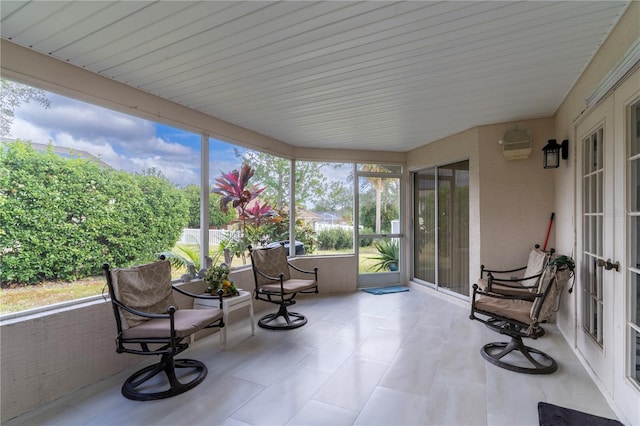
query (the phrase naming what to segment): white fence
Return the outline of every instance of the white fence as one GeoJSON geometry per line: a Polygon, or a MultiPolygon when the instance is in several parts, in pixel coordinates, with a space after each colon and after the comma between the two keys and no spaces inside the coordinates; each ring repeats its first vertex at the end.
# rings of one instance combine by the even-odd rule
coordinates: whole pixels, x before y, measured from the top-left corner
{"type": "MultiPolygon", "coordinates": [[[[177,243],[186,244],[200,244],[200,229],[188,229],[184,229],[177,243]]],[[[221,241],[229,237],[232,231],[226,230],[219,230],[209,229],[209,245],[212,246],[219,245],[221,241]]],[[[347,225],[324,223],[316,223],[313,224],[315,233],[328,229],[340,228],[352,232],[354,227],[351,225],[347,225]]]]}
{"type": "Polygon", "coordinates": [[[338,228],[346,230],[350,232],[354,231],[353,230],[353,226],[351,225],[334,224],[328,223],[321,223],[317,222],[312,225],[314,226],[313,227],[315,232],[319,232],[323,230],[334,229],[338,228]]]}
{"type": "MultiPolygon", "coordinates": [[[[200,244],[200,229],[183,229],[183,231],[178,242],[184,244],[200,244]]],[[[222,240],[228,237],[231,233],[231,231],[225,230],[219,230],[209,229],[209,246],[219,245],[222,240]]]]}

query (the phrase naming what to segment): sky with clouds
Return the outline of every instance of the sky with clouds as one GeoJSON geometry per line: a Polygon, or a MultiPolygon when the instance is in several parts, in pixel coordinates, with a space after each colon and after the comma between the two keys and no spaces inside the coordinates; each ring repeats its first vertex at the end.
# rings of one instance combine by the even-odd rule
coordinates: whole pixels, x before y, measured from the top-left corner
{"type": "MultiPolygon", "coordinates": [[[[65,97],[49,92],[45,92],[51,106],[47,109],[34,102],[22,104],[14,110],[15,118],[11,129],[10,138],[28,140],[38,143],[54,145],[88,152],[99,158],[111,167],[133,173],[154,168],[161,171],[169,180],[178,185],[199,184],[200,174],[200,135],[156,123],[65,97]]],[[[210,167],[212,178],[216,177],[220,171],[229,171],[239,167],[239,162],[235,157],[232,145],[212,139],[210,147],[211,158],[210,167]]]]}

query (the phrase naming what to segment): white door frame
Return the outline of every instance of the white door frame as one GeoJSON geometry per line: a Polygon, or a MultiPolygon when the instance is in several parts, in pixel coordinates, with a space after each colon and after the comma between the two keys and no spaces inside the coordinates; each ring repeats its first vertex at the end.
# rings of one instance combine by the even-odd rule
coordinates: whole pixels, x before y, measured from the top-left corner
{"type": "Polygon", "coordinates": [[[631,299],[634,295],[628,258],[631,251],[629,234],[631,229],[628,217],[630,188],[628,160],[628,150],[630,134],[630,107],[640,100],[640,70],[636,70],[607,97],[576,124],[574,136],[577,146],[576,174],[577,184],[575,212],[577,229],[576,282],[576,349],[595,379],[599,387],[623,422],[630,424],[640,424],[640,384],[632,376],[632,353],[631,348],[635,348],[629,325],[633,313],[631,299]],[[602,125],[605,142],[602,219],[602,243],[601,260],[605,262],[610,259],[613,264],[619,261],[617,269],[597,268],[602,274],[604,304],[603,319],[603,339],[601,347],[586,334],[582,326],[584,307],[582,294],[583,274],[590,272],[583,258],[585,248],[583,203],[585,195],[583,191],[584,138],[596,130],[602,125]]]}
{"type": "Polygon", "coordinates": [[[619,308],[620,314],[614,315],[614,345],[613,398],[617,406],[630,424],[640,424],[640,383],[632,378],[632,365],[636,365],[632,358],[632,349],[635,345],[629,324],[636,312],[632,310],[633,282],[631,256],[630,196],[632,188],[630,184],[629,150],[631,134],[631,107],[640,101],[640,70],[636,70],[634,74],[624,81],[614,94],[614,123],[616,134],[615,181],[621,183],[617,187],[624,195],[617,198],[614,210],[615,215],[615,232],[619,241],[615,244],[614,260],[620,262],[619,270],[616,274],[614,307],[619,308]]]}
{"type": "Polygon", "coordinates": [[[576,175],[578,188],[576,200],[576,214],[578,229],[577,235],[576,274],[576,348],[586,361],[604,389],[611,389],[613,381],[613,324],[614,274],[594,265],[598,261],[613,257],[614,233],[613,216],[604,213],[613,209],[615,189],[613,178],[614,162],[613,152],[614,144],[613,98],[609,97],[589,113],[576,127],[575,131],[577,148],[576,175]],[[597,341],[588,334],[583,327],[586,305],[584,298],[586,280],[595,275],[602,283],[602,312],[596,305],[597,315],[603,321],[598,331],[601,335],[601,341],[597,341]],[[585,152],[585,140],[602,128],[602,140],[597,141],[598,149],[602,149],[602,174],[590,174],[584,165],[585,161],[592,162],[591,152],[585,152]],[[585,194],[585,179],[601,180],[601,184],[593,184],[595,188],[601,188],[602,200],[594,200],[593,194],[585,194]],[[584,230],[587,221],[592,221],[591,226],[595,231],[589,237],[585,237],[584,230]],[[585,204],[593,206],[589,209],[594,213],[584,213],[585,204]]]}

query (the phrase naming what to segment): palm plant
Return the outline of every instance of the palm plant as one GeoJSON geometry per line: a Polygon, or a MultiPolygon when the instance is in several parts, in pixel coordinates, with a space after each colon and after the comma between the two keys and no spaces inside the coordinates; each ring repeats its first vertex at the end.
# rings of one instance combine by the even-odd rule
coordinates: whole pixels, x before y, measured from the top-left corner
{"type": "Polygon", "coordinates": [[[200,268],[200,259],[199,248],[186,245],[176,245],[175,251],[164,251],[158,255],[163,257],[168,260],[173,268],[183,268],[188,270],[192,277],[195,277],[200,268]]]}
{"type": "Polygon", "coordinates": [[[384,270],[394,271],[398,269],[399,255],[399,245],[397,241],[385,240],[375,241],[374,246],[378,252],[377,256],[368,258],[377,262],[371,266],[374,272],[378,272],[384,270]]]}

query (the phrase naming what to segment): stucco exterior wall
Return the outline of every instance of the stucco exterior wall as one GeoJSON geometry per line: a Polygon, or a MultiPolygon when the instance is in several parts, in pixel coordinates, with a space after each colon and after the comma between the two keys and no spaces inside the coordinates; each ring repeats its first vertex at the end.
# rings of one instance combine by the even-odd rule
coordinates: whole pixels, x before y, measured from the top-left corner
{"type": "MultiPolygon", "coordinates": [[[[576,214],[575,195],[578,190],[576,175],[576,148],[579,141],[575,140],[575,123],[586,110],[586,100],[595,90],[607,73],[615,67],[629,47],[640,37],[640,2],[634,1],[630,5],[613,30],[600,48],[557,110],[555,117],[555,137],[560,140],[569,139],[569,159],[562,162],[561,167],[553,171],[555,192],[556,220],[556,247],[561,252],[576,257],[576,214]]],[[[569,342],[574,345],[576,334],[575,318],[578,292],[574,292],[568,297],[564,296],[557,317],[558,326],[569,342]]]]}
{"type": "MultiPolygon", "coordinates": [[[[553,118],[545,118],[482,126],[478,127],[478,136],[480,203],[480,230],[482,241],[480,256],[483,264],[494,269],[508,269],[526,265],[529,250],[536,244],[543,246],[550,216],[554,209],[554,201],[553,170],[543,169],[543,160],[542,149],[553,135],[553,118]],[[531,131],[532,140],[532,152],[526,160],[508,160],[504,158],[502,145],[497,142],[504,137],[504,133],[515,126],[526,127],[531,131]]],[[[554,247],[553,231],[547,248],[554,247]]],[[[474,279],[479,277],[479,269],[469,276],[474,279]]]]}

